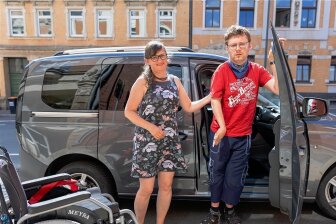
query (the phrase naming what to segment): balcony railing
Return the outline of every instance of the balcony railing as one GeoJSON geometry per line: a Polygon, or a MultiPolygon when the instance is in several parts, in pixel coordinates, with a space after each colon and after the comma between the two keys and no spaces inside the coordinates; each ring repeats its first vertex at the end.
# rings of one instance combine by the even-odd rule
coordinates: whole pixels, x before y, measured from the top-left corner
{"type": "Polygon", "coordinates": [[[93,3],[96,5],[113,5],[115,1],[116,0],[93,0],[93,3]]]}
{"type": "Polygon", "coordinates": [[[64,0],[65,5],[68,6],[85,6],[86,2],[86,0],[64,0]]]}
{"type": "Polygon", "coordinates": [[[145,5],[147,3],[157,3],[158,5],[167,6],[175,6],[177,4],[178,0],[124,0],[125,4],[128,5],[145,5]]]}
{"type": "Polygon", "coordinates": [[[31,2],[31,0],[0,0],[0,2],[3,2],[7,5],[12,5],[10,4],[17,5],[22,5],[26,2],[31,2]]]}
{"type": "Polygon", "coordinates": [[[135,2],[133,3],[142,2],[150,2],[165,3],[176,3],[179,1],[177,0],[124,0],[125,3],[130,3],[135,2]]]}

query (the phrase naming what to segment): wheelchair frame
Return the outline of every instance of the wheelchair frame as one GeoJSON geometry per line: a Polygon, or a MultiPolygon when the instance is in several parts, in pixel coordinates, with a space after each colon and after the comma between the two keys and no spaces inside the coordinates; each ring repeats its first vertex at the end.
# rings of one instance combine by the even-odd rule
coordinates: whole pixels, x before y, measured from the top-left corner
{"type": "MultiPolygon", "coordinates": [[[[81,202],[89,202],[93,203],[107,212],[108,216],[108,220],[101,220],[102,223],[110,223],[125,224],[125,215],[130,216],[132,223],[137,224],[137,221],[134,213],[128,209],[119,209],[118,203],[114,201],[112,196],[96,190],[95,193],[108,199],[112,204],[113,209],[102,202],[94,198],[92,193],[88,190],[79,191],[62,196],[32,204],[28,203],[25,190],[38,187],[56,181],[69,179],[72,177],[68,174],[60,174],[49,176],[27,181],[21,183],[19,177],[6,148],[0,146],[0,167],[0,177],[7,192],[10,204],[13,211],[13,215],[10,215],[8,203],[7,204],[2,188],[0,194],[1,211],[0,218],[0,223],[5,224],[20,224],[29,222],[30,219],[38,217],[40,215],[45,215],[56,210],[63,209],[81,202]]],[[[78,221],[64,218],[51,217],[51,218],[45,218],[39,222],[47,223],[47,221],[57,220],[72,221],[78,221]]]]}

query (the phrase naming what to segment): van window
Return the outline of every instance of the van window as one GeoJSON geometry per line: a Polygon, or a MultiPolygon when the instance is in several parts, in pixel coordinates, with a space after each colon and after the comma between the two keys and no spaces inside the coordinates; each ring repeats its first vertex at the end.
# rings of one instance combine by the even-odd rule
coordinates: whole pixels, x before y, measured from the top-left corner
{"type": "Polygon", "coordinates": [[[182,79],[182,69],[180,65],[173,64],[169,64],[171,65],[168,65],[168,69],[167,69],[169,74],[172,74],[176,76],[180,79],[182,79]]]}
{"type": "MultiPolygon", "coordinates": [[[[114,66],[112,73],[108,78],[102,81],[101,86],[99,109],[102,110],[123,111],[126,105],[130,92],[131,87],[135,81],[139,76],[143,70],[143,64],[119,64],[114,66]]],[[[181,66],[177,65],[169,65],[168,69],[168,73],[173,74],[180,78],[182,77],[182,70],[181,66]]]]}
{"type": "Polygon", "coordinates": [[[97,92],[99,90],[97,80],[99,76],[101,68],[101,64],[90,65],[80,64],[70,65],[61,66],[57,67],[52,67],[46,70],[43,82],[42,91],[42,98],[43,102],[53,108],[58,109],[85,110],[90,110],[97,109],[92,107],[90,100],[94,99],[97,92]]]}

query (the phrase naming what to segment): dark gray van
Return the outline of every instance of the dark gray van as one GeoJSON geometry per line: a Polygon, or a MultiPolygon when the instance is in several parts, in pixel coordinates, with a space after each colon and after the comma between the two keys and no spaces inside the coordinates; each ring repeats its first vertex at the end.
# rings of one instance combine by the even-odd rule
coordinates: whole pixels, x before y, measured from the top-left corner
{"type": "MultiPolygon", "coordinates": [[[[117,197],[135,196],[139,181],[130,177],[132,150],[134,127],[124,116],[124,108],[132,85],[141,72],[144,61],[143,48],[103,48],[96,49],[69,50],[51,57],[43,58],[33,61],[26,67],[18,96],[16,121],[17,135],[21,145],[20,157],[21,161],[20,177],[25,180],[63,172],[69,173],[81,181],[83,185],[100,187],[103,191],[111,193],[117,197]]],[[[287,213],[293,223],[298,223],[303,199],[317,202],[323,212],[336,219],[336,120],[334,115],[328,113],[326,100],[312,98],[303,98],[296,94],[295,89],[285,55],[278,41],[273,28],[274,49],[280,89],[280,97],[264,91],[260,91],[253,128],[251,155],[248,174],[242,198],[270,200],[272,205],[287,213]]],[[[173,190],[174,197],[185,198],[209,198],[207,165],[208,157],[208,133],[212,115],[211,107],[209,106],[193,114],[179,112],[179,133],[188,166],[188,172],[175,178],[173,190]]],[[[170,61],[169,71],[179,77],[192,100],[196,100],[209,93],[211,76],[219,64],[227,59],[222,56],[192,52],[187,48],[167,48],[170,61]]]]}

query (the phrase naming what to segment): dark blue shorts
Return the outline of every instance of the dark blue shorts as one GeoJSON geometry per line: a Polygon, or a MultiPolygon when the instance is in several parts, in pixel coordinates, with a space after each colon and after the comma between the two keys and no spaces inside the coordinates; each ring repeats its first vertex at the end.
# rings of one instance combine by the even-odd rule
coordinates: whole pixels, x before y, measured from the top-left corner
{"type": "Polygon", "coordinates": [[[211,197],[211,202],[218,202],[222,201],[228,204],[234,205],[238,204],[243,187],[248,167],[248,162],[251,144],[251,137],[250,135],[239,137],[229,137],[225,136],[218,145],[212,147],[214,133],[210,131],[209,141],[210,147],[209,174],[211,197]]]}

